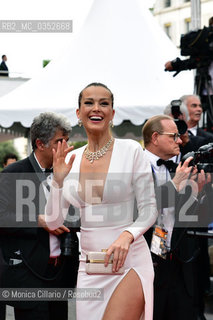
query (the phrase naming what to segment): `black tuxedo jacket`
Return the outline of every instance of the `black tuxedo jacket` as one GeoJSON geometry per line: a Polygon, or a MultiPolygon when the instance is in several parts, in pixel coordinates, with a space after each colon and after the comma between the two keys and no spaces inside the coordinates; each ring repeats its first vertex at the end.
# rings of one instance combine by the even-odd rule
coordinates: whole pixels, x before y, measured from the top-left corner
{"type": "Polygon", "coordinates": [[[213,134],[204,130],[200,128],[198,128],[197,131],[197,136],[204,137],[206,141],[205,140],[205,144],[213,142],[213,134]]]}
{"type": "Polygon", "coordinates": [[[180,147],[181,157],[182,157],[189,152],[193,151],[197,151],[200,147],[208,143],[206,138],[201,136],[196,136],[190,135],[189,138],[190,139],[189,142],[183,147],[181,144],[180,147]]]}
{"type": "Polygon", "coordinates": [[[13,253],[20,250],[24,257],[31,263],[33,268],[38,271],[45,268],[45,265],[39,263],[37,257],[40,257],[40,259],[48,261],[49,255],[49,234],[42,228],[38,228],[37,225],[38,215],[44,213],[45,197],[39,178],[44,174],[41,171],[36,173],[28,157],[7,167],[0,175],[0,230],[1,242],[6,245],[2,246],[6,262],[8,262],[13,253]]]}
{"type": "MultiPolygon", "coordinates": [[[[172,235],[171,242],[171,250],[173,257],[174,261],[179,264],[182,270],[183,279],[188,292],[193,297],[195,287],[194,286],[195,272],[196,274],[194,261],[195,261],[199,252],[199,242],[197,238],[190,238],[187,234],[188,226],[184,222],[182,226],[179,223],[179,217],[180,211],[183,206],[187,200],[190,196],[190,190],[187,188],[185,194],[179,194],[176,190],[172,182],[168,180],[168,182],[160,186],[155,186],[157,205],[159,214],[163,208],[174,207],[175,213],[175,223],[172,235]]],[[[156,290],[162,286],[170,286],[169,273],[169,265],[165,265],[165,260],[153,254],[154,265],[158,265],[155,268],[155,286],[156,290]]],[[[152,230],[150,229],[145,236],[147,240],[148,244],[151,244],[152,230]]],[[[194,214],[196,203],[194,203],[187,212],[187,214],[194,214]]]]}
{"type": "MultiPolygon", "coordinates": [[[[37,227],[39,214],[44,214],[44,209],[46,201],[43,187],[40,182],[46,179],[45,175],[39,168],[35,169],[35,166],[31,163],[32,156],[8,166],[0,175],[0,240],[1,252],[0,257],[3,257],[0,270],[3,269],[1,278],[0,274],[1,287],[22,288],[51,287],[55,285],[53,280],[43,281],[40,277],[49,278],[44,274],[47,268],[50,253],[49,246],[49,234],[45,229],[37,227]],[[21,254],[22,263],[10,266],[8,261],[12,258],[17,258],[17,252],[21,254]]],[[[61,287],[69,286],[69,279],[76,278],[77,271],[75,262],[75,270],[69,270],[65,264],[64,270],[71,272],[68,276],[63,270],[63,276],[67,276],[67,280],[61,287]]],[[[29,301],[27,302],[18,302],[18,307],[25,308],[31,308],[33,304],[38,302],[29,301]]],[[[13,302],[9,304],[16,306],[17,302],[13,302]]]]}
{"type": "MultiPolygon", "coordinates": [[[[8,71],[8,68],[5,62],[3,60],[0,65],[0,70],[4,71],[8,71]]],[[[1,72],[3,73],[0,72],[0,75],[3,76],[8,76],[8,72],[3,72],[5,73],[1,72]]]]}

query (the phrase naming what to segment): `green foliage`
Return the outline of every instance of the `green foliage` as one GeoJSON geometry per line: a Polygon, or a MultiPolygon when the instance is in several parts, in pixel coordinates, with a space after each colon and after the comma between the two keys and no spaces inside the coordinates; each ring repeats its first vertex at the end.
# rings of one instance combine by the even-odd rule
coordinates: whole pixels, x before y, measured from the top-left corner
{"type": "Polygon", "coordinates": [[[10,141],[8,141],[0,143],[0,171],[2,170],[3,166],[3,158],[7,155],[5,154],[12,153],[16,154],[19,159],[18,151],[17,153],[17,151],[13,145],[13,143],[10,139],[10,141]]]}
{"type": "Polygon", "coordinates": [[[70,145],[73,145],[75,150],[76,149],[77,149],[87,144],[89,142],[85,141],[79,141],[75,142],[70,142],[70,145]]]}
{"type": "Polygon", "coordinates": [[[43,60],[43,68],[45,68],[51,60],[43,60]]]}

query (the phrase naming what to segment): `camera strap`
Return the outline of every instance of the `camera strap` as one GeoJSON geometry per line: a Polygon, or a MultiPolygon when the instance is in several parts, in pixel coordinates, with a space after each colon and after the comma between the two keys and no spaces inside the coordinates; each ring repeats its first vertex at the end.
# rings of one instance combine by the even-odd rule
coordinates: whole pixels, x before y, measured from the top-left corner
{"type": "Polygon", "coordinates": [[[65,261],[66,258],[64,257],[63,256],[63,260],[60,268],[57,273],[56,273],[54,277],[48,278],[43,276],[39,274],[31,268],[31,267],[21,253],[20,252],[20,256],[25,265],[30,271],[33,275],[34,275],[39,279],[43,281],[52,281],[56,280],[63,270],[64,269],[65,261]]]}

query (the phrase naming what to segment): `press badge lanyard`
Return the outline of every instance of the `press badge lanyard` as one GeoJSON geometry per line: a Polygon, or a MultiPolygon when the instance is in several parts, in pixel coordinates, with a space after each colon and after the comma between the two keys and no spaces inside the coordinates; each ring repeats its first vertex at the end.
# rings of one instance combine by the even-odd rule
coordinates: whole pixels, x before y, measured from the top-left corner
{"type": "MultiPolygon", "coordinates": [[[[164,218],[163,209],[161,209],[160,212],[160,220],[159,222],[162,227],[164,227],[163,218],[164,218]]],[[[152,171],[156,181],[157,186],[158,184],[158,182],[157,175],[153,166],[154,165],[151,165],[152,171]]],[[[166,173],[165,171],[166,178],[165,182],[169,181],[168,180],[168,171],[166,167],[166,173]]]]}
{"type": "MultiPolygon", "coordinates": [[[[151,252],[155,254],[164,259],[168,258],[167,257],[168,248],[166,244],[167,240],[168,232],[164,226],[163,221],[164,216],[163,213],[163,209],[161,209],[160,214],[160,225],[155,225],[152,237],[151,246],[151,252]]],[[[151,164],[153,174],[157,185],[157,178],[156,173],[153,166],[151,164]]],[[[166,183],[168,180],[168,171],[166,168],[166,183]]]]}

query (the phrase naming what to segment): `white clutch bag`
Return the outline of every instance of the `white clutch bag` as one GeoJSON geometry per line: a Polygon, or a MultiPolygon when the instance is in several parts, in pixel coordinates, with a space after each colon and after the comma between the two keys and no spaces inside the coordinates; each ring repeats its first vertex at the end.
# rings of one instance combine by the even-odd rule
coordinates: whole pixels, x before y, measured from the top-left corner
{"type": "Polygon", "coordinates": [[[116,275],[123,274],[124,272],[124,266],[119,269],[118,272],[112,272],[112,266],[113,258],[113,254],[111,255],[108,266],[106,268],[104,265],[104,260],[106,252],[88,252],[87,256],[86,265],[86,270],[87,274],[107,274],[116,275]]]}

